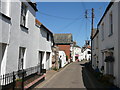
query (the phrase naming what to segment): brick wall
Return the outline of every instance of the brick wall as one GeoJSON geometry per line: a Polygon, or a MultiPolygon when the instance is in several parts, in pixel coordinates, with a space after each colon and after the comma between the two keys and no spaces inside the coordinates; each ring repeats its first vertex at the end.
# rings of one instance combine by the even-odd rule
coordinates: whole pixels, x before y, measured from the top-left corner
{"type": "Polygon", "coordinates": [[[70,58],[70,45],[56,45],[58,46],[60,51],[64,51],[66,53],[66,57],[67,55],[69,60],[70,58]]]}

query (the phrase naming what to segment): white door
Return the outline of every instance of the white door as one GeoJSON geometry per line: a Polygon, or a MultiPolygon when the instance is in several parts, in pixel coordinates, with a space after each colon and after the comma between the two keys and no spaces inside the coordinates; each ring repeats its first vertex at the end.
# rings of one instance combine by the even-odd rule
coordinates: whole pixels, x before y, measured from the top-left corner
{"type": "Polygon", "coordinates": [[[50,66],[50,52],[47,52],[46,55],[46,70],[49,70],[50,66]]]}

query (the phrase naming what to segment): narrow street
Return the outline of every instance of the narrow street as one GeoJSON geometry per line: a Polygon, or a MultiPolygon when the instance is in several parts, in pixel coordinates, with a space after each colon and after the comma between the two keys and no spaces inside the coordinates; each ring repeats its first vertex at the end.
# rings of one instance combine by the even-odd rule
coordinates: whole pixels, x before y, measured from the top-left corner
{"type": "Polygon", "coordinates": [[[23,90],[40,89],[59,88],[76,89],[74,88],[83,89],[89,89],[93,88],[95,89],[99,88],[105,90],[115,90],[120,88],[120,35],[120,0],[89,0],[42,0],[17,0],[17,2],[10,0],[0,0],[0,62],[0,90],[14,90],[18,89],[23,90]]]}
{"type": "MultiPolygon", "coordinates": [[[[83,74],[84,76],[83,72],[83,68],[81,67],[85,67],[82,65],[86,62],[84,61],[81,62],[76,62],[72,63],[61,70],[61,71],[57,73],[57,75],[50,80],[42,87],[41,87],[40,83],[37,87],[38,88],[86,88],[85,85],[88,84],[91,86],[89,82],[89,80],[87,80],[87,84],[86,82],[84,86],[84,80],[86,80],[82,78],[84,77],[83,74]]],[[[87,79],[87,74],[85,78],[87,79]]]]}

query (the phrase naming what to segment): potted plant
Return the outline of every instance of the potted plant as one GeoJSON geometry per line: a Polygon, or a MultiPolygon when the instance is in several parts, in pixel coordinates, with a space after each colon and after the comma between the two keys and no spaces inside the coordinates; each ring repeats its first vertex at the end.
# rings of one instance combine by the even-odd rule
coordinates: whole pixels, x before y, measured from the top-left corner
{"type": "Polygon", "coordinates": [[[66,56],[66,61],[68,61],[68,56],[66,56]]]}
{"type": "Polygon", "coordinates": [[[15,87],[17,88],[21,88],[22,84],[22,79],[18,78],[16,80],[15,87]]]}
{"type": "Polygon", "coordinates": [[[101,66],[101,70],[103,73],[104,69],[104,66],[101,66]]]}
{"type": "Polygon", "coordinates": [[[112,56],[108,56],[105,58],[105,62],[113,62],[114,61],[114,57],[112,56]]]}
{"type": "Polygon", "coordinates": [[[55,67],[52,69],[56,71],[59,69],[55,67]]]}
{"type": "Polygon", "coordinates": [[[106,84],[111,84],[109,85],[113,84],[113,80],[116,78],[114,76],[110,74],[105,74],[107,75],[103,75],[101,78],[101,81],[106,84]]]}

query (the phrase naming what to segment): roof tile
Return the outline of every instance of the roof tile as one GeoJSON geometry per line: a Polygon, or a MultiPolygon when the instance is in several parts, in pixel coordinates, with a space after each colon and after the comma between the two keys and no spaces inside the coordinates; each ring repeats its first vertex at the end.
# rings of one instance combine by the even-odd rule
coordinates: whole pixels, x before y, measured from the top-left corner
{"type": "Polygon", "coordinates": [[[57,44],[69,44],[73,42],[72,34],[68,33],[64,34],[66,33],[61,33],[63,34],[54,34],[54,42],[57,44]]]}

